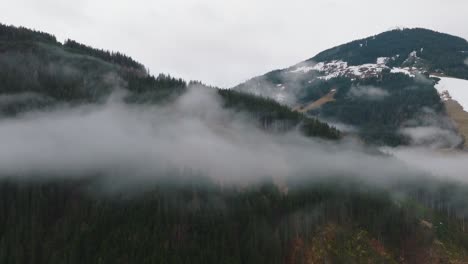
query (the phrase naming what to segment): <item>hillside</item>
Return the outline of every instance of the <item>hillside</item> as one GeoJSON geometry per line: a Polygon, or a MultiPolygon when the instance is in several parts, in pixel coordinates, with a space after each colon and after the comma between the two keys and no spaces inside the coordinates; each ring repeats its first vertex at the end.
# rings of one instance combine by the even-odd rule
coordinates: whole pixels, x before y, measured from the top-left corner
{"type": "Polygon", "coordinates": [[[443,104],[434,88],[436,80],[422,79],[384,69],[358,81],[345,76],[308,80],[309,74],[334,74],[331,69],[321,73],[301,66],[268,74],[276,90],[285,91],[294,86],[302,97],[294,98],[305,114],[275,100],[232,90],[221,90],[193,81],[189,82],[166,75],[152,76],[142,64],[123,54],[96,49],[71,40],[61,44],[50,34],[0,24],[0,226],[0,263],[61,263],[420,263],[463,263],[468,261],[468,231],[465,224],[468,214],[468,184],[453,175],[437,174],[415,168],[397,157],[344,137],[342,132],[312,116],[331,117],[365,128],[361,133],[367,139],[401,144],[402,139],[394,136],[395,129],[412,118],[414,124],[445,125],[443,104]],[[286,83],[282,76],[292,70],[301,82],[286,83]],[[432,123],[417,119],[417,110],[432,123]],[[312,89],[302,91],[304,82],[312,89]],[[365,95],[373,100],[355,98],[365,95]]]}
{"type": "MultiPolygon", "coordinates": [[[[197,82],[188,82],[162,74],[156,77],[149,74],[143,65],[120,53],[95,49],[69,39],[63,44],[56,41],[54,36],[48,34],[10,26],[0,25],[0,90],[0,94],[5,100],[0,106],[0,113],[7,115],[15,115],[19,113],[62,105],[64,102],[75,104],[102,102],[112,94],[120,89],[127,91],[126,101],[130,103],[166,103],[172,101],[185,92],[189,86],[204,86],[197,82]],[[7,100],[15,96],[16,100],[7,100]]],[[[233,91],[226,91],[218,90],[219,95],[226,101],[226,106],[233,108],[246,113],[258,122],[260,126],[269,129],[273,125],[282,123],[280,130],[285,131],[293,129],[299,126],[306,134],[332,139],[336,139],[340,136],[337,130],[315,120],[293,112],[287,108],[282,106],[276,102],[252,96],[240,95],[233,91]]]]}
{"type": "MultiPolygon", "coordinates": [[[[335,47],[320,53],[314,57],[289,68],[273,71],[262,76],[254,78],[233,88],[241,91],[271,98],[294,108],[299,108],[313,103],[326,95],[333,89],[338,90],[334,101],[308,111],[308,115],[333,123],[340,123],[353,127],[363,139],[371,143],[382,145],[408,145],[416,140],[402,132],[415,127],[437,127],[443,130],[455,132],[455,127],[447,121],[448,117],[434,85],[438,82],[435,78],[430,78],[430,74],[439,74],[461,78],[468,78],[468,65],[464,63],[468,55],[468,41],[457,37],[424,29],[403,29],[390,31],[335,47]]],[[[460,144],[461,140],[442,145],[453,147],[460,144]]],[[[437,138],[441,135],[433,135],[437,138]]]]}
{"type": "Polygon", "coordinates": [[[165,263],[308,263],[314,262],[351,263],[446,263],[462,263],[468,260],[468,243],[463,220],[454,214],[459,208],[444,206],[451,203],[445,192],[448,188],[459,195],[466,195],[466,189],[448,185],[433,189],[429,183],[407,191],[411,198],[396,204],[385,189],[375,188],[337,178],[342,184],[337,185],[335,181],[324,181],[309,185],[291,183],[289,195],[282,194],[273,184],[256,186],[243,190],[227,189],[192,181],[170,187],[162,185],[136,197],[129,197],[123,193],[116,196],[101,197],[89,194],[94,185],[90,181],[31,184],[7,182],[1,183],[0,222],[0,260],[4,263],[165,263]],[[437,198],[430,202],[429,197],[437,198]]]}
{"type": "Polygon", "coordinates": [[[390,61],[385,64],[391,67],[414,66],[428,72],[441,72],[454,77],[468,79],[468,67],[463,63],[466,59],[468,51],[468,43],[465,39],[447,34],[442,33],[420,28],[408,29],[395,30],[383,33],[363,39],[357,40],[322,52],[307,61],[319,62],[326,61],[341,60],[346,62],[351,65],[375,64],[378,58],[390,58],[390,61]],[[412,53],[417,60],[413,62],[409,59],[412,53]],[[421,65],[416,65],[418,61],[421,65]]]}

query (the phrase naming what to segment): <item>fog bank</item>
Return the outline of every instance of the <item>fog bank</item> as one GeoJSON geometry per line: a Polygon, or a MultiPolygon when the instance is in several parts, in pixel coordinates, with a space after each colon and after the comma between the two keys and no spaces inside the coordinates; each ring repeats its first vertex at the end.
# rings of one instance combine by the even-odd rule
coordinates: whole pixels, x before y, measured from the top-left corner
{"type": "Polygon", "coordinates": [[[113,96],[105,103],[98,105],[84,105],[76,107],[64,107],[53,111],[29,113],[13,118],[0,119],[0,174],[4,177],[80,177],[92,175],[105,175],[111,178],[115,176],[141,180],[162,177],[173,171],[190,172],[207,176],[218,182],[246,183],[268,177],[279,179],[298,176],[307,177],[341,176],[358,177],[373,182],[384,183],[403,177],[419,176],[424,171],[438,177],[467,182],[462,172],[468,170],[467,156],[463,154],[449,156],[430,153],[423,149],[391,149],[395,157],[383,155],[360,144],[345,139],[339,142],[329,142],[318,139],[305,138],[296,131],[285,134],[273,134],[260,129],[245,115],[224,109],[214,89],[190,88],[188,92],[173,103],[165,106],[143,105],[132,105],[124,103],[120,94],[113,96]]]}

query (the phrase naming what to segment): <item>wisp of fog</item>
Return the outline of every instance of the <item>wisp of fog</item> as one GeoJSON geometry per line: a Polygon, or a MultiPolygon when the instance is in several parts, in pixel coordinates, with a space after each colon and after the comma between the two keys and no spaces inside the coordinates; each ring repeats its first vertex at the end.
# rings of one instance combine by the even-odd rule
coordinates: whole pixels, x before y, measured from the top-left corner
{"type": "Polygon", "coordinates": [[[262,130],[244,114],[224,109],[215,89],[192,87],[173,103],[162,106],[125,103],[121,94],[115,93],[106,103],[64,107],[55,110],[30,113],[0,120],[0,175],[7,177],[81,177],[95,174],[141,180],[158,178],[173,170],[198,172],[220,182],[246,183],[268,177],[279,179],[297,176],[306,177],[343,176],[358,177],[374,182],[387,182],[393,179],[420,175],[422,171],[448,179],[466,181],[462,172],[468,169],[467,155],[461,153],[448,156],[435,154],[425,149],[402,148],[388,150],[393,156],[385,155],[348,139],[335,142],[307,138],[294,131],[284,134],[272,133],[262,130]]]}

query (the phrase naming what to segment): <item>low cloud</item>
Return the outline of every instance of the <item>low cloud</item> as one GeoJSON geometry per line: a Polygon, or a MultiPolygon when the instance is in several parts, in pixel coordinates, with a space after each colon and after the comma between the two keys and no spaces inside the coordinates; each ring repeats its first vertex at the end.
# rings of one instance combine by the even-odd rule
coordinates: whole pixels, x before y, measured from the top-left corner
{"type": "Polygon", "coordinates": [[[431,151],[424,147],[418,148],[412,147],[410,148],[386,148],[386,151],[411,167],[425,172],[432,175],[436,175],[441,179],[449,179],[462,181],[466,183],[466,169],[468,169],[468,165],[466,163],[467,157],[467,153],[462,151],[459,152],[455,151],[431,151]]]}
{"type": "Polygon", "coordinates": [[[337,129],[341,132],[346,133],[356,134],[358,133],[360,129],[358,127],[340,122],[336,121],[337,120],[320,119],[320,121],[321,121],[328,124],[329,125],[336,128],[337,129]]]}
{"type": "Polygon", "coordinates": [[[464,62],[468,67],[468,58],[467,59],[466,58],[464,62]]]}
{"type": "Polygon", "coordinates": [[[104,174],[109,175],[132,175],[131,177],[149,178],[158,177],[174,170],[193,171],[220,181],[246,181],[259,179],[265,177],[282,177],[310,173],[321,175],[357,174],[353,165],[360,164],[359,173],[369,176],[378,174],[386,169],[372,167],[363,170],[368,158],[374,159],[347,147],[338,152],[333,151],[342,147],[334,143],[307,139],[295,132],[282,135],[272,135],[260,129],[246,116],[223,109],[215,91],[201,88],[192,88],[173,104],[163,107],[144,105],[130,105],[123,103],[120,96],[114,96],[104,105],[88,105],[39,113],[31,113],[15,118],[0,120],[0,143],[3,147],[0,151],[0,174],[7,176],[21,176],[42,175],[48,177],[80,177],[84,175],[104,174]]]}
{"type": "MultiPolygon", "coordinates": [[[[248,183],[267,177],[282,179],[289,177],[304,177],[308,178],[334,176],[357,177],[376,184],[382,184],[409,177],[422,175],[419,164],[426,162],[425,154],[408,160],[406,152],[395,151],[396,156],[390,157],[351,141],[330,142],[318,139],[305,138],[295,131],[285,134],[271,134],[260,129],[245,115],[224,109],[214,89],[191,88],[188,92],[172,104],[163,107],[151,105],[130,105],[123,102],[121,96],[113,96],[106,104],[63,108],[52,111],[30,113],[14,118],[4,118],[0,120],[0,176],[5,177],[14,177],[27,179],[31,177],[85,177],[95,175],[104,175],[111,179],[124,179],[128,181],[141,181],[157,179],[172,173],[205,175],[217,182],[248,183]]],[[[440,176],[455,180],[468,181],[458,172],[468,170],[468,164],[460,157],[444,171],[445,159],[440,164],[440,176]]],[[[433,166],[439,163],[436,156],[427,160],[433,166]]],[[[116,184],[116,180],[109,180],[108,185],[116,184]]]]}
{"type": "Polygon", "coordinates": [[[401,130],[402,134],[410,138],[412,145],[426,146],[430,146],[434,148],[439,148],[448,146],[453,147],[460,145],[464,140],[457,134],[454,131],[437,127],[432,127],[428,126],[426,127],[419,127],[405,128],[401,130]]]}
{"type": "Polygon", "coordinates": [[[349,94],[350,96],[364,98],[370,100],[381,100],[390,95],[388,92],[380,88],[372,86],[354,86],[350,89],[349,94]]]}
{"type": "MultiPolygon", "coordinates": [[[[285,105],[294,106],[296,105],[301,93],[308,84],[319,76],[316,71],[300,71],[294,72],[292,67],[288,69],[279,71],[275,71],[268,73],[264,76],[256,77],[236,87],[235,88],[241,91],[264,97],[273,99],[278,102],[285,105]]],[[[308,68],[314,65],[316,63],[302,63],[293,68],[308,68]]]]}
{"type": "Polygon", "coordinates": [[[41,95],[37,93],[29,92],[25,92],[25,93],[14,94],[14,95],[10,94],[6,94],[0,95],[0,107],[3,106],[8,105],[28,102],[33,101],[48,101],[52,100],[52,99],[46,96],[41,95]]]}
{"type": "Polygon", "coordinates": [[[428,108],[423,108],[411,119],[405,122],[399,132],[407,137],[408,137],[412,146],[423,146],[431,148],[454,148],[459,146],[463,143],[463,139],[456,130],[456,127],[452,120],[445,115],[439,114],[432,109],[428,108]]]}
{"type": "Polygon", "coordinates": [[[413,75],[415,75],[414,79],[417,83],[425,85],[434,85],[435,81],[420,73],[416,73],[413,75]]]}

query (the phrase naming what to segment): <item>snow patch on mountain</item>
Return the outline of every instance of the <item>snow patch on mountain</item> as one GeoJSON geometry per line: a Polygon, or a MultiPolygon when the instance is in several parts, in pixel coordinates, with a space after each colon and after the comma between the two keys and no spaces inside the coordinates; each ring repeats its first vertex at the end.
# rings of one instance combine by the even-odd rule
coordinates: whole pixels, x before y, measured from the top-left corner
{"type": "Polygon", "coordinates": [[[359,65],[351,65],[347,62],[342,60],[337,60],[317,62],[304,62],[290,68],[280,74],[280,83],[273,83],[267,79],[254,81],[250,84],[248,89],[250,93],[274,99],[279,102],[286,105],[294,105],[296,102],[296,96],[301,89],[304,83],[312,83],[317,80],[322,80],[326,81],[340,77],[348,78],[353,81],[363,79],[381,77],[384,71],[396,74],[404,74],[415,79],[420,73],[425,72],[423,60],[417,57],[417,51],[412,51],[407,57],[405,66],[397,67],[390,67],[386,65],[390,62],[395,61],[402,56],[399,54],[389,57],[377,57],[375,63],[370,63],[359,65]]]}
{"type": "Polygon", "coordinates": [[[464,111],[468,112],[468,80],[446,77],[430,76],[440,78],[440,80],[435,86],[435,87],[441,96],[442,100],[446,100],[450,98],[456,101],[463,107],[464,111]]]}
{"type": "MultiPolygon", "coordinates": [[[[391,73],[402,73],[407,75],[411,77],[415,77],[415,73],[414,75],[411,71],[413,69],[407,68],[392,68],[391,71],[391,73]]],[[[414,73],[414,70],[413,71],[414,73]]]]}
{"type": "MultiPolygon", "coordinates": [[[[397,55],[391,58],[387,57],[378,57],[375,64],[374,64],[350,65],[346,62],[341,60],[335,60],[328,62],[320,62],[313,65],[300,65],[290,71],[290,73],[307,73],[311,71],[317,71],[324,75],[317,78],[324,80],[328,80],[339,77],[348,77],[354,79],[362,79],[379,76],[383,70],[388,69],[393,73],[402,73],[414,78],[416,73],[422,72],[417,68],[413,67],[397,68],[390,68],[385,64],[399,55],[397,55]]],[[[415,56],[415,52],[411,54],[415,56]]]]}
{"type": "Polygon", "coordinates": [[[284,84],[277,84],[277,86],[275,87],[277,87],[281,90],[283,91],[286,90],[286,86],[285,88],[284,84]]]}
{"type": "MultiPolygon", "coordinates": [[[[414,51],[410,53],[407,58],[402,64],[403,67],[412,67],[425,68],[426,62],[425,60],[417,56],[417,51],[414,51]]],[[[424,50],[424,48],[421,48],[420,50],[421,54],[424,50]]]]}
{"type": "Polygon", "coordinates": [[[377,59],[376,64],[379,65],[384,65],[391,59],[387,57],[380,57],[378,58],[377,59]]]}

